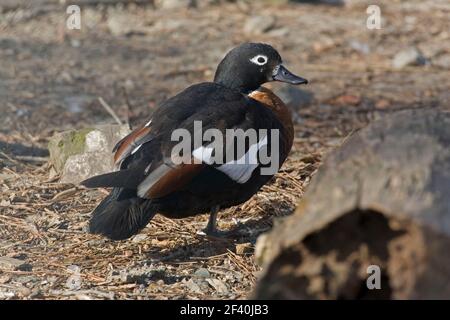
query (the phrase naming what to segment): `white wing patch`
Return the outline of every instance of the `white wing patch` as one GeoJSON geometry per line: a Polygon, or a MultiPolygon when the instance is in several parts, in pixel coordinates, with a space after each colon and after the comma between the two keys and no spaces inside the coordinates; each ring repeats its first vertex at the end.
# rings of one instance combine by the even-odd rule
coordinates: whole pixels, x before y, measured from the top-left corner
{"type": "Polygon", "coordinates": [[[250,146],[250,147],[246,154],[238,160],[234,160],[226,163],[217,168],[228,176],[233,180],[241,184],[245,183],[250,179],[253,172],[258,166],[257,156],[260,148],[267,145],[267,134],[263,139],[256,144],[250,146]]]}
{"type": "Polygon", "coordinates": [[[212,156],[213,148],[208,146],[202,146],[196,149],[192,152],[192,156],[196,159],[207,164],[212,164],[212,156]]]}
{"type": "MultiPolygon", "coordinates": [[[[260,148],[267,145],[267,134],[263,139],[256,144],[250,145],[248,152],[239,159],[228,162],[216,168],[217,169],[224,173],[229,177],[236,182],[241,184],[245,183],[250,179],[253,172],[258,166],[258,158],[257,156],[260,148]]],[[[202,146],[194,150],[193,157],[209,165],[213,164],[212,156],[213,148],[208,146],[202,146]]]]}

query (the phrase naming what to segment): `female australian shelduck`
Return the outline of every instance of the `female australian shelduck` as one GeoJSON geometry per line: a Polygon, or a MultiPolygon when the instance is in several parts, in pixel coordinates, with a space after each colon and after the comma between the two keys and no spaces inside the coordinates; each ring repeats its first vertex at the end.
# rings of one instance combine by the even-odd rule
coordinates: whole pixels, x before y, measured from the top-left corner
{"type": "Polygon", "coordinates": [[[193,85],[161,104],[154,112],[148,121],[117,143],[113,151],[116,165],[119,170],[87,179],[82,184],[88,187],[113,187],[112,191],[94,210],[89,226],[89,232],[102,235],[115,240],[126,239],[139,232],[158,213],[170,218],[182,218],[210,212],[210,219],[204,231],[206,235],[216,236],[221,233],[215,228],[218,210],[243,203],[258,191],[278,170],[286,158],[292,146],[294,133],[290,113],[284,103],[272,92],[260,85],[270,81],[280,81],[292,84],[306,84],[307,80],[293,74],[284,67],[279,53],[270,45],[258,43],[245,43],[231,50],[220,63],[215,73],[214,82],[207,82],[193,85]],[[203,131],[214,128],[216,133],[223,133],[223,139],[207,139],[197,144],[189,142],[192,153],[179,156],[193,161],[175,161],[173,150],[181,142],[172,136],[176,130],[196,136],[199,122],[203,131]],[[246,132],[253,130],[258,133],[257,140],[252,142],[249,135],[226,136],[230,129],[246,132]],[[275,172],[265,171],[271,164],[261,160],[261,151],[277,161],[275,172]],[[212,144],[220,140],[222,145],[213,150],[212,144]],[[243,154],[239,155],[239,141],[243,147],[243,154]],[[232,154],[232,158],[226,157],[227,152],[232,154]],[[225,161],[211,161],[223,158],[225,161]]]}

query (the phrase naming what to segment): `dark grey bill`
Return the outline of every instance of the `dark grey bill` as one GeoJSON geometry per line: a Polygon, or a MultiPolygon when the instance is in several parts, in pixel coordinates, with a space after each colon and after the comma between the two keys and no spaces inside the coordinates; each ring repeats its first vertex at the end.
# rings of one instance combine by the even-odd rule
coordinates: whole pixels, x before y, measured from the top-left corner
{"type": "Polygon", "coordinates": [[[292,73],[288,70],[282,65],[280,65],[276,71],[273,76],[273,80],[277,81],[284,82],[296,85],[303,84],[307,84],[308,80],[298,76],[292,73]]]}

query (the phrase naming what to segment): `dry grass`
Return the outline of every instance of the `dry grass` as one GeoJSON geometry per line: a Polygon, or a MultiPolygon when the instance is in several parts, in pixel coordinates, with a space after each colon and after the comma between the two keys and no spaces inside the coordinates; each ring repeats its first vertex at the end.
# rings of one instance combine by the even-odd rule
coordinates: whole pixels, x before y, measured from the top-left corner
{"type": "Polygon", "coordinates": [[[155,217],[140,235],[126,241],[113,242],[98,236],[87,234],[85,230],[91,212],[108,190],[89,190],[69,184],[57,183],[57,177],[49,179],[49,163],[39,166],[17,160],[10,156],[4,157],[9,164],[1,170],[0,182],[2,190],[0,197],[0,256],[17,257],[32,266],[25,270],[0,269],[0,296],[19,298],[50,298],[65,299],[69,298],[172,299],[180,298],[197,299],[225,298],[238,299],[247,297],[253,286],[260,268],[254,263],[253,250],[257,236],[270,228],[274,218],[291,214],[303,193],[303,189],[318,166],[322,154],[326,148],[322,146],[312,147],[313,142],[300,139],[296,144],[294,152],[276,177],[248,202],[221,212],[219,226],[223,229],[232,231],[233,236],[227,239],[211,239],[196,235],[196,231],[202,228],[207,222],[207,215],[179,220],[172,220],[159,216],[155,217]],[[195,275],[195,271],[201,268],[207,268],[211,278],[207,279],[195,275]]]}

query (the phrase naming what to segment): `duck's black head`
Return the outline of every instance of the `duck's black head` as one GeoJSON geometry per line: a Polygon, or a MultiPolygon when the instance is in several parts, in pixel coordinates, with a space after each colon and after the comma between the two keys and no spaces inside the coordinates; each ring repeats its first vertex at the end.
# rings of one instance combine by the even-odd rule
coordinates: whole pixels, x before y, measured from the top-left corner
{"type": "Polygon", "coordinates": [[[228,87],[238,90],[243,93],[248,93],[259,88],[263,84],[270,81],[280,81],[292,84],[307,84],[307,80],[293,74],[282,65],[282,59],[279,53],[271,46],[267,44],[257,43],[244,43],[233,49],[229,52],[220,63],[216,71],[214,81],[228,87]]]}

